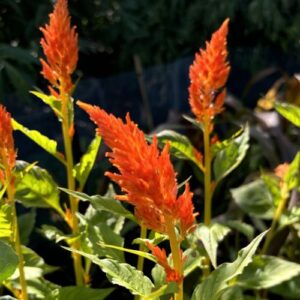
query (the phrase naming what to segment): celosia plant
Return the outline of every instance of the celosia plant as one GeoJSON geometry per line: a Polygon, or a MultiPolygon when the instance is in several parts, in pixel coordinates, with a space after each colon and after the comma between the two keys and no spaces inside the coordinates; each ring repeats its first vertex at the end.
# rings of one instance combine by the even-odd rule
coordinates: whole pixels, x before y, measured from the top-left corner
{"type": "MultiPolygon", "coordinates": [[[[63,147],[61,152],[57,142],[34,130],[29,130],[12,118],[4,107],[0,107],[0,282],[4,286],[0,293],[19,300],[59,300],[106,299],[112,293],[111,299],[118,297],[123,300],[123,290],[110,288],[110,283],[124,287],[136,299],[215,300],[253,298],[272,298],[273,294],[297,300],[300,296],[297,287],[300,271],[294,244],[299,243],[299,207],[295,204],[300,183],[300,153],[288,164],[280,164],[274,172],[262,171],[260,177],[251,174],[244,185],[230,189],[231,200],[235,203],[226,210],[224,200],[228,199],[227,186],[236,186],[230,181],[220,184],[245,158],[249,145],[249,125],[242,126],[235,134],[224,140],[218,137],[214,125],[219,114],[225,110],[226,86],[230,70],[228,59],[227,40],[229,20],[225,21],[196,56],[190,70],[189,102],[196,119],[185,117],[203,134],[203,148],[197,149],[186,136],[171,130],[164,130],[148,137],[131,119],[128,112],[124,121],[98,107],[80,101],[76,102],[97,126],[95,138],[78,162],[74,161],[72,147],[74,132],[74,111],[72,94],[77,85],[73,79],[78,59],[78,40],[76,27],[71,25],[67,0],[57,0],[48,24],[41,28],[42,35],[41,44],[45,56],[40,59],[43,77],[48,81],[49,95],[36,91],[31,92],[51,108],[61,123],[63,147]],[[51,210],[52,224],[42,224],[39,232],[72,253],[73,269],[68,266],[68,262],[54,268],[46,264],[42,257],[28,247],[36,213],[42,209],[51,210]],[[38,162],[30,163],[16,160],[16,152],[12,133],[13,129],[20,131],[59,161],[66,172],[66,188],[59,187],[48,171],[38,166],[38,162]],[[102,138],[110,150],[106,155],[115,171],[106,171],[105,176],[121,189],[117,195],[111,186],[105,195],[88,196],[83,191],[95,162],[102,138]],[[189,161],[196,170],[184,183],[178,183],[181,173],[174,163],[177,159],[189,161]],[[64,270],[68,281],[60,282],[54,275],[55,284],[44,276],[58,269],[64,270]],[[238,251],[237,258],[232,262],[218,265],[218,256],[222,255],[222,261],[238,251]],[[219,215],[220,209],[212,210],[213,194],[224,211],[219,215]],[[136,267],[131,262],[125,254],[138,256],[136,267]],[[265,235],[267,235],[258,255],[253,256],[265,235]],[[98,274],[95,265],[107,275],[108,281],[98,274]],[[68,202],[61,198],[61,190],[69,195],[68,202]],[[148,262],[144,263],[145,258],[156,265],[150,271],[148,262]],[[200,179],[196,190],[192,176],[200,179]],[[129,245],[134,234],[133,244],[139,244],[138,249],[129,245]],[[248,238],[249,245],[240,250],[248,238]],[[135,236],[136,228],[140,230],[140,236],[135,236]],[[79,200],[86,203],[79,208],[79,200]],[[255,230],[261,234],[254,238],[255,230]],[[263,231],[271,225],[269,232],[263,231]],[[227,243],[220,244],[226,238],[227,243]]],[[[300,111],[298,107],[273,100],[272,106],[298,128],[300,111]]]]}

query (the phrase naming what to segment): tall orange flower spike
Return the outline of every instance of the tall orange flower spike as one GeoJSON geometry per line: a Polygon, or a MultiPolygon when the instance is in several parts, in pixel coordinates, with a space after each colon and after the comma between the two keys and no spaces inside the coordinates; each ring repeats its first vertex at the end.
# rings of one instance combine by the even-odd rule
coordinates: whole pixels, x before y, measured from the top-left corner
{"type": "Polygon", "coordinates": [[[128,113],[126,117],[126,123],[96,106],[92,106],[82,102],[76,102],[80,107],[88,113],[92,121],[98,126],[97,132],[104,140],[108,147],[112,148],[112,152],[107,153],[111,163],[119,170],[120,174],[108,172],[105,174],[120,186],[125,195],[120,195],[115,198],[128,202],[135,206],[135,215],[141,223],[150,229],[162,233],[167,233],[166,224],[166,219],[171,219],[175,224],[179,225],[181,234],[184,237],[194,223],[195,217],[193,213],[192,194],[189,189],[189,185],[186,184],[184,193],[177,198],[178,189],[176,179],[176,175],[169,156],[169,144],[165,146],[161,153],[158,150],[156,137],[153,138],[153,142],[149,145],[146,141],[144,134],[130,118],[128,113]]]}
{"type": "Polygon", "coordinates": [[[177,283],[181,282],[183,278],[182,277],[179,273],[170,266],[167,259],[166,252],[165,250],[151,244],[152,243],[147,242],[146,244],[148,248],[156,258],[157,259],[157,263],[163,267],[165,271],[166,275],[166,281],[169,282],[177,282],[177,283]]]}
{"type": "Polygon", "coordinates": [[[223,89],[228,79],[230,68],[227,58],[228,54],[227,49],[227,36],[229,19],[226,19],[218,30],[213,34],[210,42],[206,42],[206,50],[200,49],[200,53],[196,53],[194,62],[190,67],[189,75],[191,82],[189,88],[189,100],[192,110],[196,117],[200,122],[204,122],[206,119],[211,120],[222,111],[226,92],[223,89]]]}
{"type": "Polygon", "coordinates": [[[0,182],[5,185],[5,181],[11,179],[12,175],[12,170],[15,166],[16,162],[16,152],[14,146],[14,142],[12,133],[13,131],[11,121],[11,116],[1,104],[0,107],[0,162],[3,168],[0,172],[0,182]]]}
{"type": "Polygon", "coordinates": [[[71,27],[70,18],[67,5],[67,0],[57,0],[56,4],[55,4],[53,13],[49,15],[50,19],[49,23],[43,27],[40,28],[43,34],[43,38],[41,39],[41,43],[46,59],[40,59],[42,66],[42,75],[48,80],[51,85],[49,88],[51,93],[55,96],[57,96],[57,94],[53,87],[69,95],[73,89],[73,85],[71,76],[76,67],[78,59],[78,38],[75,26],[71,27]]]}

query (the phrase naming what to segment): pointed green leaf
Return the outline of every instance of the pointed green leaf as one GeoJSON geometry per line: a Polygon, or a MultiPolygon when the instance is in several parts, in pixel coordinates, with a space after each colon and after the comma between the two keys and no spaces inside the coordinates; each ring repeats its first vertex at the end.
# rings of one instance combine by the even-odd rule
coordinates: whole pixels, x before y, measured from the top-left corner
{"type": "Polygon", "coordinates": [[[0,207],[0,238],[9,239],[12,235],[12,230],[11,226],[12,222],[12,206],[8,204],[2,204],[0,207]]]}
{"type": "Polygon", "coordinates": [[[237,188],[231,189],[231,194],[233,198],[236,203],[245,213],[255,217],[266,219],[271,219],[273,215],[274,210],[273,199],[271,194],[269,190],[261,179],[259,179],[241,186],[237,188]]]}
{"type": "Polygon", "coordinates": [[[116,215],[122,216],[136,222],[136,218],[126,209],[124,207],[120,202],[110,197],[102,196],[99,195],[89,196],[87,194],[80,192],[73,191],[63,188],[59,189],[83,201],[86,201],[90,202],[95,209],[101,211],[107,211],[112,213],[116,215]]]}
{"type": "Polygon", "coordinates": [[[239,251],[238,257],[234,262],[230,263],[225,263],[221,265],[215,270],[200,284],[196,288],[193,293],[192,300],[208,300],[206,299],[215,300],[219,300],[222,295],[230,286],[230,282],[236,277],[242,273],[245,267],[251,263],[254,254],[259,244],[267,232],[267,230],[259,235],[246,247],[239,251]]]}
{"type": "Polygon", "coordinates": [[[287,184],[290,191],[291,190],[297,187],[298,187],[298,190],[300,190],[300,152],[298,152],[291,163],[290,164],[287,173],[284,178],[284,180],[287,184]]]}
{"type": "Polygon", "coordinates": [[[279,113],[288,120],[292,123],[298,127],[300,127],[300,108],[297,106],[292,104],[280,102],[275,102],[275,104],[274,106],[278,113],[279,113]]]}
{"type": "Polygon", "coordinates": [[[296,276],[300,274],[300,264],[288,261],[277,257],[271,256],[256,256],[248,267],[244,271],[242,275],[238,277],[238,284],[243,287],[251,289],[267,289],[271,287],[275,286],[296,276]]]}
{"type": "Polygon", "coordinates": [[[97,134],[96,136],[89,146],[87,151],[81,158],[79,163],[75,165],[73,170],[73,174],[76,178],[78,181],[81,188],[82,189],[85,184],[88,177],[94,165],[95,161],[101,142],[101,138],[97,134]]]}
{"type": "Polygon", "coordinates": [[[195,148],[187,137],[176,132],[171,130],[164,130],[160,132],[157,135],[158,140],[164,143],[168,141],[170,142],[170,147],[171,151],[177,158],[182,159],[189,160],[196,164],[203,172],[203,165],[201,160],[202,158],[200,152],[195,148]]]}
{"type": "Polygon", "coordinates": [[[65,164],[62,154],[58,153],[57,150],[57,142],[51,139],[50,139],[36,130],[30,130],[19,123],[16,120],[12,119],[12,125],[14,130],[18,130],[20,131],[30,139],[46,151],[55,157],[60,161],[65,164]]]}
{"type": "Polygon", "coordinates": [[[121,286],[129,290],[132,294],[137,295],[144,297],[150,294],[154,286],[150,279],[143,274],[143,273],[132,266],[126,263],[120,263],[119,261],[111,259],[100,259],[95,255],[91,255],[81,251],[77,251],[70,249],[68,249],[90,259],[94,263],[100,267],[102,271],[106,274],[109,280],[113,283],[121,286]]]}
{"type": "Polygon", "coordinates": [[[17,178],[16,185],[16,193],[15,198],[19,201],[25,206],[32,207],[51,207],[60,213],[63,214],[59,201],[59,191],[57,185],[54,181],[52,177],[46,170],[41,168],[37,166],[34,166],[28,169],[29,163],[22,161],[17,161],[15,172],[17,178]]]}
{"type": "Polygon", "coordinates": [[[183,118],[189,122],[202,131],[204,130],[203,128],[203,124],[196,119],[193,118],[187,115],[183,115],[183,118]]]}
{"type": "Polygon", "coordinates": [[[1,252],[0,259],[0,283],[4,280],[11,276],[15,271],[18,266],[18,257],[12,247],[2,241],[0,241],[0,254],[1,252]]]}
{"type": "Polygon", "coordinates": [[[239,220],[229,220],[223,223],[223,224],[231,228],[240,232],[245,235],[248,239],[250,241],[253,239],[254,235],[254,227],[250,225],[239,220]]]}
{"type": "Polygon", "coordinates": [[[196,236],[201,240],[207,253],[214,268],[218,267],[217,266],[217,249],[218,245],[230,231],[230,228],[221,224],[215,223],[212,224],[208,226],[207,226],[203,224],[199,224],[195,231],[196,236]]]}
{"type": "Polygon", "coordinates": [[[61,110],[61,101],[53,96],[51,95],[47,95],[43,93],[36,91],[31,91],[29,92],[39,98],[53,110],[56,115],[60,118],[62,117],[61,110]]]}
{"type": "Polygon", "coordinates": [[[213,166],[214,176],[217,184],[219,182],[229,174],[235,169],[237,168],[242,161],[246,155],[247,151],[249,147],[249,127],[245,125],[243,132],[238,136],[233,139],[230,139],[228,143],[225,141],[221,143],[225,146],[223,148],[222,146],[216,154],[213,162],[213,166]]]}
{"type": "Polygon", "coordinates": [[[103,300],[111,294],[114,290],[114,288],[99,289],[95,289],[86,287],[73,286],[69,286],[67,287],[63,287],[52,291],[51,294],[46,296],[45,300],[80,300],[84,299],[89,300],[103,300]]]}

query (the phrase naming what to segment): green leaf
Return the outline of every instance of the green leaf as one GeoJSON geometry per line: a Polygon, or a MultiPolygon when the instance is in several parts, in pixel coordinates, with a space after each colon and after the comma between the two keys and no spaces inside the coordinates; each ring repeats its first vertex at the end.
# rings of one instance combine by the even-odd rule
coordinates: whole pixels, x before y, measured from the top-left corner
{"type": "Polygon", "coordinates": [[[187,137],[176,132],[171,130],[164,130],[160,132],[157,135],[158,140],[164,143],[168,141],[170,142],[170,148],[172,152],[177,158],[182,159],[189,160],[196,164],[203,172],[203,165],[201,159],[201,155],[199,151],[194,147],[187,137]]]}
{"type": "Polygon", "coordinates": [[[113,231],[108,225],[104,223],[100,223],[96,225],[92,224],[87,219],[86,221],[85,216],[79,215],[81,233],[81,237],[83,241],[83,250],[88,253],[92,254],[96,254],[101,257],[106,257],[115,259],[121,262],[125,262],[124,256],[124,252],[110,248],[102,247],[101,244],[106,244],[118,247],[124,247],[124,239],[118,234],[113,231]]]}
{"type": "Polygon", "coordinates": [[[202,255],[198,249],[194,249],[188,248],[190,249],[185,250],[183,256],[187,258],[186,259],[184,263],[184,277],[188,276],[191,273],[202,265],[202,262],[205,258],[206,257],[202,255]]]}
{"type": "Polygon", "coordinates": [[[232,287],[227,289],[221,297],[220,300],[245,300],[243,296],[243,294],[242,289],[238,286],[234,286],[232,287]]]}
{"type": "Polygon", "coordinates": [[[41,99],[44,103],[50,106],[50,107],[54,112],[57,116],[57,117],[61,119],[62,118],[61,107],[61,100],[58,99],[51,95],[47,95],[43,93],[36,91],[30,91],[30,93],[41,99]]]}
{"type": "Polygon", "coordinates": [[[111,294],[114,290],[114,288],[99,289],[95,289],[86,287],[73,286],[69,286],[53,290],[50,295],[46,296],[45,300],[80,300],[84,299],[89,300],[103,300],[111,294]]]}
{"type": "Polygon", "coordinates": [[[298,152],[291,163],[290,164],[287,172],[284,178],[284,180],[288,186],[289,190],[291,190],[297,187],[300,191],[300,152],[298,152]]]}
{"type": "MultiPolygon", "coordinates": [[[[23,246],[22,245],[22,250],[24,261],[24,269],[26,276],[26,281],[29,280],[33,280],[42,278],[43,275],[54,271],[57,270],[57,267],[51,266],[45,263],[44,259],[31,249],[27,247],[23,246]]],[[[18,286],[19,282],[19,270],[17,269],[14,273],[9,279],[10,284],[15,285],[13,286],[18,286]]]]}
{"type": "Polygon", "coordinates": [[[192,300],[208,300],[206,299],[214,300],[218,300],[226,290],[231,286],[231,282],[234,278],[242,273],[245,267],[251,263],[254,254],[259,244],[267,232],[267,230],[259,235],[246,247],[239,251],[238,257],[234,262],[230,263],[225,263],[221,265],[215,270],[200,284],[196,288],[193,293],[192,300]]]}
{"type": "Polygon", "coordinates": [[[12,231],[11,227],[12,221],[12,206],[8,204],[2,204],[0,207],[0,238],[9,239],[12,235],[12,231]]]}
{"type": "Polygon", "coordinates": [[[150,279],[143,274],[143,273],[132,266],[126,263],[120,263],[119,261],[111,259],[100,259],[95,255],[91,255],[81,251],[77,251],[70,249],[70,251],[78,253],[85,257],[89,258],[92,262],[99,266],[103,272],[107,275],[108,279],[113,283],[121,286],[129,290],[132,294],[137,295],[144,297],[150,294],[154,286],[150,279]]]}
{"type": "Polygon", "coordinates": [[[13,129],[17,131],[18,130],[20,131],[30,139],[46,151],[55,157],[64,164],[65,164],[64,158],[63,158],[62,154],[57,152],[57,142],[51,139],[50,139],[36,130],[30,130],[19,123],[16,120],[12,119],[12,123],[13,129]]]}
{"type": "Polygon", "coordinates": [[[52,207],[61,214],[64,214],[60,206],[59,199],[59,191],[57,185],[51,176],[46,170],[41,168],[37,166],[34,166],[28,169],[30,165],[26,162],[22,161],[17,161],[15,172],[17,178],[16,185],[16,193],[15,198],[19,201],[25,206],[32,207],[39,207],[43,208],[52,207]]]}
{"type": "Polygon", "coordinates": [[[253,260],[251,264],[245,269],[242,275],[238,277],[238,284],[243,287],[251,289],[267,289],[271,287],[275,286],[296,276],[300,274],[300,264],[288,261],[277,257],[269,256],[256,256],[253,260]]]}
{"type": "Polygon", "coordinates": [[[193,118],[186,115],[183,115],[183,118],[189,122],[202,131],[204,130],[203,128],[203,124],[196,119],[193,118]]]}
{"type": "Polygon", "coordinates": [[[230,231],[230,228],[221,224],[215,223],[212,224],[208,226],[207,226],[203,224],[199,224],[195,231],[196,237],[201,240],[206,251],[214,268],[218,267],[217,266],[217,249],[218,245],[230,231]]]}
{"type": "Polygon", "coordinates": [[[75,165],[73,171],[73,175],[75,176],[79,183],[81,190],[85,184],[90,173],[94,165],[95,161],[101,142],[101,138],[97,134],[96,136],[89,146],[87,151],[81,158],[79,163],[75,165]]]}
{"type": "Polygon", "coordinates": [[[135,217],[126,209],[123,206],[120,202],[110,197],[102,196],[99,195],[89,196],[86,194],[79,192],[69,190],[64,188],[59,189],[83,201],[86,201],[90,202],[95,209],[101,211],[107,211],[119,216],[122,216],[131,220],[135,222],[137,222],[135,217]]]}
{"type": "Polygon", "coordinates": [[[141,238],[137,238],[133,240],[132,244],[141,244],[146,245],[147,242],[152,244],[152,245],[156,246],[160,243],[168,239],[168,236],[161,234],[160,233],[151,231],[149,238],[144,238],[146,239],[141,238]]]}
{"type": "Polygon", "coordinates": [[[1,300],[17,300],[17,299],[11,296],[7,296],[9,295],[5,296],[1,296],[0,299],[1,300]]]}
{"type": "Polygon", "coordinates": [[[36,216],[36,213],[35,209],[31,209],[30,212],[18,216],[18,221],[20,232],[20,234],[21,244],[26,245],[29,243],[29,238],[34,228],[36,216]]]}
{"type": "Polygon", "coordinates": [[[243,132],[238,136],[232,139],[229,139],[229,142],[225,141],[220,144],[225,147],[221,147],[215,156],[213,163],[213,167],[214,175],[216,183],[218,183],[235,169],[237,168],[242,161],[246,155],[247,151],[249,147],[249,127],[245,125],[243,132]]]}
{"type": "Polygon", "coordinates": [[[43,224],[41,229],[40,230],[40,231],[47,239],[55,241],[57,243],[61,242],[62,241],[66,241],[67,243],[71,243],[76,237],[71,235],[67,235],[57,228],[57,227],[49,225],[43,224]]]}
{"type": "Polygon", "coordinates": [[[2,241],[0,241],[0,254],[1,252],[0,259],[0,283],[9,277],[14,273],[18,266],[18,257],[12,247],[2,241]]]}
{"type": "Polygon", "coordinates": [[[279,228],[277,229],[282,229],[283,227],[288,226],[299,223],[300,225],[300,207],[295,206],[290,209],[291,210],[284,211],[279,220],[279,228]]]}
{"type": "Polygon", "coordinates": [[[274,206],[277,207],[278,203],[280,202],[282,197],[281,194],[280,181],[278,177],[273,174],[262,173],[261,177],[265,185],[269,191],[271,195],[274,206]]]}
{"type": "Polygon", "coordinates": [[[275,104],[274,106],[278,113],[279,113],[288,120],[292,123],[298,127],[300,127],[300,109],[299,107],[292,104],[280,102],[275,102],[275,104]]]}
{"type": "Polygon", "coordinates": [[[237,188],[231,189],[231,194],[233,198],[236,203],[245,213],[258,218],[271,219],[273,215],[274,209],[273,200],[272,196],[270,192],[262,180],[259,179],[241,186],[237,188]]]}
{"type": "Polygon", "coordinates": [[[298,277],[293,277],[293,278],[287,281],[283,282],[283,283],[272,288],[271,287],[271,292],[275,294],[277,294],[283,296],[283,299],[292,299],[299,300],[300,298],[300,276],[296,276],[298,277]]]}

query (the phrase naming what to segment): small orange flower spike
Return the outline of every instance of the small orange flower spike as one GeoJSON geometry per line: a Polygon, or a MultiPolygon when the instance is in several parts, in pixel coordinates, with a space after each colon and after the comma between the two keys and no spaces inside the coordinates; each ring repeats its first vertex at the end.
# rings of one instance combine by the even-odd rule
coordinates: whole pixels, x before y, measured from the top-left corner
{"type": "Polygon", "coordinates": [[[12,176],[12,171],[15,166],[16,162],[16,152],[14,146],[14,142],[12,133],[13,131],[11,121],[11,116],[1,104],[0,106],[0,138],[1,136],[0,143],[0,163],[4,169],[0,171],[0,180],[3,185],[7,179],[8,181],[12,176]]]}
{"type": "Polygon", "coordinates": [[[155,246],[148,242],[146,242],[146,244],[148,248],[156,258],[157,259],[157,263],[163,267],[165,271],[166,275],[166,281],[169,282],[177,282],[177,283],[181,282],[183,278],[182,277],[177,271],[170,267],[169,263],[168,262],[165,249],[162,249],[157,246],[155,246]]]}
{"type": "Polygon", "coordinates": [[[116,182],[126,194],[117,196],[117,199],[126,201],[135,206],[135,214],[142,224],[155,231],[163,233],[167,233],[166,226],[166,219],[172,219],[174,224],[179,224],[183,238],[186,233],[193,224],[195,219],[193,212],[194,208],[192,202],[192,194],[189,190],[189,185],[186,184],[184,193],[177,198],[178,189],[176,179],[176,174],[170,160],[168,143],[160,153],[158,149],[156,136],[153,138],[153,142],[149,145],[146,141],[144,134],[130,118],[127,114],[125,123],[120,119],[106,112],[98,107],[89,105],[80,101],[76,103],[88,113],[92,121],[98,126],[97,132],[104,140],[108,147],[112,149],[112,152],[107,153],[111,163],[119,170],[120,174],[108,172],[105,174],[116,182]]]}
{"type": "Polygon", "coordinates": [[[229,75],[230,67],[227,61],[227,36],[229,19],[226,19],[218,30],[213,34],[210,42],[206,42],[206,50],[200,49],[200,53],[196,53],[194,62],[190,67],[189,75],[191,82],[189,88],[189,101],[193,112],[198,120],[203,123],[207,117],[207,120],[211,120],[223,110],[223,106],[226,92],[223,89],[227,81],[229,75]]]}
{"type": "Polygon", "coordinates": [[[51,94],[57,97],[58,95],[52,87],[53,87],[69,95],[72,91],[73,85],[71,76],[76,67],[78,59],[78,38],[75,26],[71,27],[70,18],[67,5],[67,0],[57,0],[56,4],[55,4],[53,13],[49,14],[50,20],[48,24],[40,28],[43,34],[43,38],[41,39],[41,43],[46,59],[40,59],[42,66],[42,74],[49,82],[52,86],[49,87],[51,94]]]}

